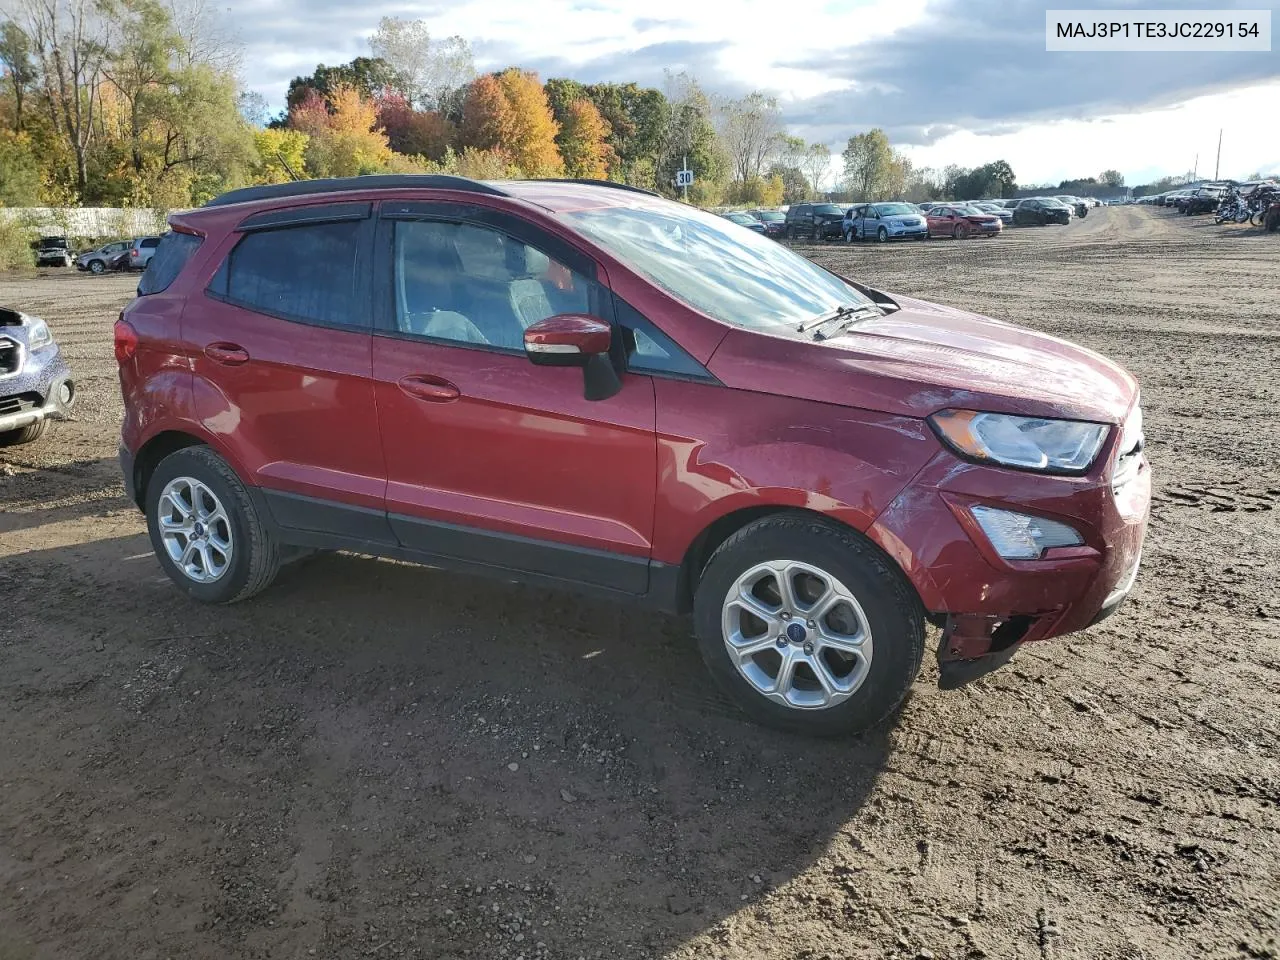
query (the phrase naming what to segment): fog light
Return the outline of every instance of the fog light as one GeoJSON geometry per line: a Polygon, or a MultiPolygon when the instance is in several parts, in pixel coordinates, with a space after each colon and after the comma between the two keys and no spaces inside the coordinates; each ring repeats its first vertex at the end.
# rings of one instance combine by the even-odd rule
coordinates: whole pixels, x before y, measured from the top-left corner
{"type": "Polygon", "coordinates": [[[73,387],[70,381],[63,381],[59,388],[59,401],[61,405],[65,407],[70,406],[74,395],[73,387]]]}
{"type": "Polygon", "coordinates": [[[971,513],[998,554],[1004,559],[1039,559],[1048,548],[1083,545],[1084,541],[1079,532],[1066,524],[1040,517],[979,505],[970,507],[971,513]]]}

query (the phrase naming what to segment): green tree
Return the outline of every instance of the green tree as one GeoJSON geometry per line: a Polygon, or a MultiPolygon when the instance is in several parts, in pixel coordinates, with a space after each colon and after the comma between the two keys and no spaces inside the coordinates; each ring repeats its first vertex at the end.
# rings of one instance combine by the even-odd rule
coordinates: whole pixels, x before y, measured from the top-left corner
{"type": "Polygon", "coordinates": [[[855,200],[867,200],[876,199],[884,185],[892,175],[893,152],[886,134],[882,129],[876,128],[868,132],[851,137],[842,155],[844,162],[845,183],[855,200]]]}
{"type": "Polygon", "coordinates": [[[310,138],[306,134],[296,130],[262,129],[254,132],[253,137],[256,156],[250,166],[250,175],[253,183],[260,184],[280,183],[306,178],[305,155],[310,138]]]}
{"type": "Polygon", "coordinates": [[[584,97],[570,104],[558,138],[566,175],[571,177],[601,179],[606,178],[613,159],[613,151],[607,141],[610,128],[594,104],[584,97]]]}
{"type": "Polygon", "coordinates": [[[778,177],[782,184],[783,190],[780,202],[790,204],[803,201],[809,197],[811,192],[811,185],[799,166],[786,166],[782,163],[776,163],[769,169],[770,177],[778,177]]]}
{"type": "Polygon", "coordinates": [[[782,132],[781,114],[776,99],[757,91],[742,98],[721,101],[717,114],[719,125],[719,135],[731,162],[732,175],[736,181],[743,182],[759,177],[770,154],[774,152],[782,132]]]}
{"type": "Polygon", "coordinates": [[[388,89],[400,89],[400,73],[382,58],[355,57],[350,63],[330,67],[320,64],[311,76],[297,76],[290,82],[287,93],[287,106],[291,108],[306,98],[307,90],[313,90],[328,100],[333,92],[340,87],[354,88],[365,100],[372,100],[388,89]]]}
{"type": "Polygon", "coordinates": [[[1097,179],[1101,183],[1113,188],[1120,188],[1125,186],[1125,179],[1123,175],[1120,171],[1113,169],[1107,169],[1102,172],[1097,179]]]}
{"type": "Polygon", "coordinates": [[[831,160],[831,150],[826,144],[814,143],[809,146],[805,154],[802,168],[811,186],[812,194],[816,196],[822,193],[823,186],[829,175],[831,160]]]}
{"type": "Polygon", "coordinates": [[[676,172],[687,157],[688,167],[695,174],[695,185],[689,195],[691,200],[702,205],[712,205],[719,200],[731,164],[717,136],[712,120],[712,106],[709,98],[694,78],[685,72],[677,75],[668,74],[670,114],[666,141],[657,172],[658,188],[669,194],[675,193],[674,180],[676,172]]]}
{"type": "Polygon", "coordinates": [[[23,207],[40,205],[41,181],[40,165],[29,138],[26,134],[2,130],[0,134],[0,206],[23,207]]]}
{"type": "Polygon", "coordinates": [[[23,130],[23,111],[28,91],[39,78],[31,58],[31,43],[25,32],[14,21],[6,21],[0,28],[0,63],[5,67],[4,72],[12,90],[14,101],[14,115],[13,128],[16,133],[23,130]]]}

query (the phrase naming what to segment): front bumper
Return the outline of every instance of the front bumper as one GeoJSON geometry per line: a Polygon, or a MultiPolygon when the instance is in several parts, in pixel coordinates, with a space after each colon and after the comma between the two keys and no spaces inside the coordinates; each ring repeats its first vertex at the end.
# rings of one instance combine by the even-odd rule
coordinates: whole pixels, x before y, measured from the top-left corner
{"type": "Polygon", "coordinates": [[[59,348],[54,344],[32,352],[24,352],[22,364],[17,371],[0,377],[0,433],[17,430],[44,419],[68,419],[76,398],[76,389],[65,361],[61,357],[59,348]]]}
{"type": "Polygon", "coordinates": [[[1150,469],[1143,459],[1120,487],[1112,488],[1116,438],[1108,453],[1086,477],[1051,476],[963,462],[943,450],[886,510],[867,532],[897,562],[916,589],[930,617],[944,626],[938,654],[944,686],[955,686],[998,667],[1022,644],[1081,631],[1115,612],[1135,585],[1145,537],[1151,489],[1150,469]],[[1058,520],[1078,530],[1085,542],[1083,546],[1056,548],[1039,560],[1009,560],[999,557],[968,510],[978,503],[1058,520]]]}

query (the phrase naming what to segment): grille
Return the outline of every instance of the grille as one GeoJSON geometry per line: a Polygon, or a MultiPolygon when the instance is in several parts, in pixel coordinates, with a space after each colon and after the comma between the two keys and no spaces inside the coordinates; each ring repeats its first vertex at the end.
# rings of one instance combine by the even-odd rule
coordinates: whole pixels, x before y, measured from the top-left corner
{"type": "Polygon", "coordinates": [[[19,344],[10,338],[0,338],[0,376],[17,372],[21,359],[21,352],[19,344]]]}
{"type": "Polygon", "coordinates": [[[0,398],[0,415],[5,415],[33,410],[41,407],[41,397],[39,393],[29,392],[8,397],[0,398]]]}

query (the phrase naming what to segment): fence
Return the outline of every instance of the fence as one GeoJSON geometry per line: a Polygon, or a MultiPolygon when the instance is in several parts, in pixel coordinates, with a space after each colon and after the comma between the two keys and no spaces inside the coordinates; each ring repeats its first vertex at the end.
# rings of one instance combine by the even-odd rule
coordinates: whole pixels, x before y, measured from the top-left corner
{"type": "Polygon", "coordinates": [[[0,221],[16,223],[30,231],[32,235],[92,238],[121,238],[159,233],[164,231],[169,211],[146,208],[35,207],[31,208],[0,208],[0,221]]]}

